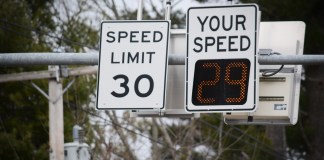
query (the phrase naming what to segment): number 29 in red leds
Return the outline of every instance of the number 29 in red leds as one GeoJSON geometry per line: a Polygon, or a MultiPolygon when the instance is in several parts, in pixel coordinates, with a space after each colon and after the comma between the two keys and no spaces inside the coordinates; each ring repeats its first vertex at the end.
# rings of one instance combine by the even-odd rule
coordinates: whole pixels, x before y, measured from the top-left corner
{"type": "Polygon", "coordinates": [[[192,103],[197,106],[202,105],[241,105],[246,103],[247,97],[249,77],[250,65],[250,61],[247,59],[221,59],[219,60],[198,60],[195,65],[195,73],[192,92],[192,103]]]}

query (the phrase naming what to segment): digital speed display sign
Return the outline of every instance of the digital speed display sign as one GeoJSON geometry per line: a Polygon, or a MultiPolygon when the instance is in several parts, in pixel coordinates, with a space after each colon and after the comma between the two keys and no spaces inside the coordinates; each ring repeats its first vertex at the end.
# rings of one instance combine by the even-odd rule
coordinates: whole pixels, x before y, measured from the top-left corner
{"type": "Polygon", "coordinates": [[[258,99],[258,78],[257,45],[258,27],[259,25],[258,6],[254,4],[246,5],[217,6],[213,7],[197,7],[189,8],[187,14],[187,44],[186,67],[186,110],[189,112],[233,112],[237,111],[246,112],[251,112],[255,110],[258,99]]]}

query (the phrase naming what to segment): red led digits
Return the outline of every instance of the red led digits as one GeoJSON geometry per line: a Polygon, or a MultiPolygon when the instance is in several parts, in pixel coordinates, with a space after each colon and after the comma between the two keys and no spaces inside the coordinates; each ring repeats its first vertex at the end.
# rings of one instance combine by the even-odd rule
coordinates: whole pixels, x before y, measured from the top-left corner
{"type": "Polygon", "coordinates": [[[245,90],[246,86],[247,74],[247,66],[242,62],[233,62],[229,64],[226,67],[225,82],[231,85],[240,85],[240,94],[238,98],[226,98],[226,102],[232,103],[233,102],[241,102],[244,98],[246,94],[245,90]],[[242,70],[242,74],[241,79],[235,80],[231,79],[230,74],[231,76],[231,68],[241,68],[242,70]]]}
{"type": "Polygon", "coordinates": [[[198,60],[195,65],[194,77],[192,95],[192,103],[197,106],[202,105],[241,105],[245,104],[247,99],[248,87],[250,68],[250,61],[247,59],[207,59],[205,60],[198,60]]]}
{"type": "Polygon", "coordinates": [[[200,100],[200,103],[211,103],[215,102],[215,99],[213,98],[203,98],[203,87],[206,86],[215,86],[218,82],[220,78],[220,66],[216,63],[205,63],[201,66],[204,68],[215,68],[215,78],[216,79],[207,81],[206,80],[200,81],[202,82],[198,85],[197,98],[199,102],[200,100]]]}

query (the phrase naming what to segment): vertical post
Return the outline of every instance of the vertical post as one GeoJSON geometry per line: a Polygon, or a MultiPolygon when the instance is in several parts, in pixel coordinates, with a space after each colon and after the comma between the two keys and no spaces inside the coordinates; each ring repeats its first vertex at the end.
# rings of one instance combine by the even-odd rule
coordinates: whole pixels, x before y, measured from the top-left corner
{"type": "MultiPolygon", "coordinates": [[[[49,79],[49,95],[50,99],[49,102],[49,128],[50,134],[49,132],[50,154],[50,160],[63,160],[64,158],[64,138],[63,117],[63,99],[61,95],[62,93],[62,84],[58,76],[58,74],[57,77],[53,79],[49,79]]],[[[48,67],[50,71],[56,71],[56,74],[58,70],[55,66],[50,66],[48,67]]]]}
{"type": "Polygon", "coordinates": [[[142,20],[142,16],[143,12],[142,9],[143,11],[143,0],[139,0],[139,1],[138,5],[139,3],[137,14],[137,20],[142,20]]]}
{"type": "Polygon", "coordinates": [[[171,6],[171,2],[172,1],[168,0],[166,2],[165,18],[165,20],[170,20],[171,6]]]}

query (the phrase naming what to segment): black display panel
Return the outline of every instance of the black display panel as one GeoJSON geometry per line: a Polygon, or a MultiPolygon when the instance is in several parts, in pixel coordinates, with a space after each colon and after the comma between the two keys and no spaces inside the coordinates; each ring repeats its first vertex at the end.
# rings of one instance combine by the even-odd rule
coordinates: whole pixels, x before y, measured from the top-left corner
{"type": "Polygon", "coordinates": [[[202,105],[242,105],[246,103],[247,98],[250,67],[250,61],[247,59],[218,59],[216,60],[198,60],[195,65],[194,79],[193,86],[192,99],[192,103],[197,106],[202,105]]]}

